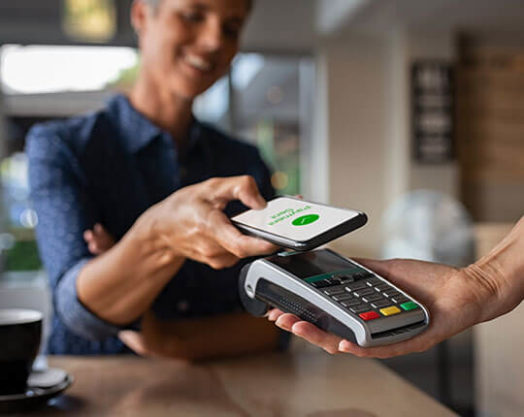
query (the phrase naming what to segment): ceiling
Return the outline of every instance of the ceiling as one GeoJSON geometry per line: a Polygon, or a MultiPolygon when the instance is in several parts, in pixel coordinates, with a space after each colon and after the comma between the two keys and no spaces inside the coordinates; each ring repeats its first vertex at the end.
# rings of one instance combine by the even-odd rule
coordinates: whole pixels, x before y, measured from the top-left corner
{"type": "MultiPolygon", "coordinates": [[[[300,53],[312,51],[319,37],[329,36],[353,31],[384,32],[398,25],[417,30],[457,30],[476,33],[515,32],[524,33],[524,0],[338,0],[258,0],[245,33],[243,48],[247,50],[295,52],[300,53]]],[[[18,43],[65,44],[76,43],[64,36],[61,29],[61,0],[18,0],[0,2],[0,43],[18,43]]],[[[111,44],[134,45],[134,35],[129,24],[129,8],[132,0],[115,0],[118,12],[119,31],[111,44]]]]}
{"type": "Polygon", "coordinates": [[[364,0],[362,5],[350,16],[344,24],[345,29],[359,30],[389,30],[394,26],[401,25],[409,29],[432,31],[445,31],[450,30],[475,33],[498,32],[524,32],[524,0],[391,0],[364,0]]]}
{"type": "MultiPolygon", "coordinates": [[[[261,0],[255,3],[254,11],[249,20],[244,37],[243,50],[296,52],[301,53],[311,51],[314,37],[313,23],[316,4],[316,0],[261,0]]],[[[23,44],[78,44],[79,42],[67,38],[64,34],[61,27],[62,0],[17,0],[15,1],[0,1],[0,44],[12,43],[23,44]]],[[[118,33],[109,44],[128,46],[135,44],[135,35],[129,23],[129,9],[133,0],[115,0],[117,8],[118,33]]]]}

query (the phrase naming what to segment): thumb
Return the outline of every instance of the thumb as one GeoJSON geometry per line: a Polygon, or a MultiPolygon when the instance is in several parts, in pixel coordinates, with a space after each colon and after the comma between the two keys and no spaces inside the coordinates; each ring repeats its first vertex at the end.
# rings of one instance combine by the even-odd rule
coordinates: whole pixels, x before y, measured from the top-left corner
{"type": "Polygon", "coordinates": [[[261,209],[268,205],[260,193],[257,185],[253,177],[245,175],[220,179],[218,183],[214,182],[211,197],[212,200],[224,201],[239,200],[248,207],[255,209],[261,209]]]}

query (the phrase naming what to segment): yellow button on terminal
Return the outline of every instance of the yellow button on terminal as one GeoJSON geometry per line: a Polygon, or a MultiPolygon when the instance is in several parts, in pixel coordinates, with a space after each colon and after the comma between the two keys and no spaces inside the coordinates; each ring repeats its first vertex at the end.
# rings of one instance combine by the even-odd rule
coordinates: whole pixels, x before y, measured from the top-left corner
{"type": "Polygon", "coordinates": [[[401,311],[398,307],[394,306],[389,307],[380,309],[380,312],[385,316],[389,316],[400,313],[401,311]]]}

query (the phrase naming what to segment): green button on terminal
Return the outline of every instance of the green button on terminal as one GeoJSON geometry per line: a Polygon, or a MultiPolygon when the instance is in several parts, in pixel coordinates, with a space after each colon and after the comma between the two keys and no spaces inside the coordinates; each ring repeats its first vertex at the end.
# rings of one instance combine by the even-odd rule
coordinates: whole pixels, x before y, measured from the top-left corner
{"type": "Polygon", "coordinates": [[[407,311],[412,310],[418,308],[418,305],[414,302],[411,301],[403,303],[400,305],[403,310],[407,311]]]}

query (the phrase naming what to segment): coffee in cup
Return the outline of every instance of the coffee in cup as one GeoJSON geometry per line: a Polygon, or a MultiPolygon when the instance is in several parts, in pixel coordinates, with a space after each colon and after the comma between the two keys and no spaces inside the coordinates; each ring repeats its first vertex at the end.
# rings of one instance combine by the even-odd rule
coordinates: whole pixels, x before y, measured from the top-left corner
{"type": "Polygon", "coordinates": [[[42,324],[43,317],[41,312],[33,310],[21,309],[0,309],[0,395],[5,395],[21,393],[26,390],[28,378],[31,372],[33,362],[38,352],[41,340],[42,324]]]}

